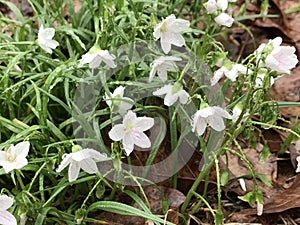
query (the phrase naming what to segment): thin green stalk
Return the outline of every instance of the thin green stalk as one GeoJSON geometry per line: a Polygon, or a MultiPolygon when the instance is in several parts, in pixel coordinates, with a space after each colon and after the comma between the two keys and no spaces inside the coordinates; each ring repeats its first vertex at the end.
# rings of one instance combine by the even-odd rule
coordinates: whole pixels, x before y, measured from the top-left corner
{"type": "Polygon", "coordinates": [[[81,208],[83,208],[90,197],[94,191],[100,183],[102,180],[102,178],[100,178],[89,192],[85,199],[84,200],[81,206],[81,208]]]}
{"type": "MultiPolygon", "coordinates": [[[[209,174],[207,174],[205,178],[204,188],[202,196],[203,194],[204,198],[206,195],[209,182],[209,174]]],[[[196,213],[202,204],[203,203],[200,199],[195,206],[193,206],[192,210],[191,208],[191,213],[189,214],[193,214],[192,215],[196,213]]]]}
{"type": "Polygon", "coordinates": [[[46,163],[45,161],[35,174],[31,182],[30,183],[30,184],[27,191],[30,192],[31,189],[33,184],[34,184],[35,181],[38,176],[42,170],[46,165],[46,163]]]}
{"type": "MultiPolygon", "coordinates": [[[[174,107],[170,107],[169,109],[170,127],[171,145],[171,152],[176,151],[177,141],[178,143],[177,136],[177,127],[176,114],[176,110],[174,107]]],[[[171,173],[174,174],[171,179],[172,187],[176,189],[177,185],[177,175],[176,170],[178,163],[178,155],[176,154],[174,154],[174,156],[172,160],[172,170],[175,171],[171,173]]]]}
{"type": "Polygon", "coordinates": [[[223,219],[223,215],[221,203],[221,189],[220,172],[219,163],[217,158],[215,158],[216,173],[217,183],[218,202],[218,208],[217,213],[215,219],[215,223],[218,225],[222,223],[223,219]]]}
{"type": "Polygon", "coordinates": [[[204,202],[209,209],[214,218],[215,218],[215,213],[213,209],[212,209],[210,205],[205,199],[206,198],[204,198],[198,193],[193,191],[193,195],[194,195],[198,198],[203,202],[204,202]]]}
{"type": "Polygon", "coordinates": [[[23,191],[25,190],[25,187],[21,177],[20,172],[19,170],[16,170],[16,174],[18,182],[19,182],[20,186],[23,191]]]}

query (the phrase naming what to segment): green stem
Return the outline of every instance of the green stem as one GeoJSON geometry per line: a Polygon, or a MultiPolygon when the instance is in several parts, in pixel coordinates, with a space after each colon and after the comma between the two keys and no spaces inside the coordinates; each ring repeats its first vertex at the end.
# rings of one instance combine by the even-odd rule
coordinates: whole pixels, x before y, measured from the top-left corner
{"type": "Polygon", "coordinates": [[[215,158],[216,173],[217,183],[218,202],[217,218],[215,218],[215,222],[218,224],[221,224],[223,220],[223,215],[221,203],[221,189],[220,182],[221,184],[220,179],[220,172],[219,163],[217,158],[215,158]]]}
{"type": "MultiPolygon", "coordinates": [[[[174,107],[170,107],[169,109],[170,125],[171,146],[171,152],[176,151],[177,141],[177,132],[176,115],[176,110],[174,110],[174,107]]],[[[173,157],[172,162],[172,170],[176,171],[176,168],[178,164],[178,161],[177,154],[174,154],[175,157],[173,157]]],[[[171,182],[174,189],[176,189],[177,185],[177,174],[173,172],[171,173],[174,174],[171,179],[171,182]]]]}
{"type": "Polygon", "coordinates": [[[30,184],[27,191],[30,192],[31,189],[33,184],[34,184],[35,181],[38,176],[42,170],[46,165],[46,163],[45,161],[35,174],[31,182],[30,183],[30,184]]]}
{"type": "Polygon", "coordinates": [[[25,187],[21,177],[20,172],[19,170],[16,170],[16,173],[17,179],[20,185],[22,190],[24,191],[25,189],[25,187]]]}
{"type": "Polygon", "coordinates": [[[215,219],[215,213],[213,209],[212,209],[210,205],[205,199],[206,198],[204,198],[199,194],[198,193],[193,191],[193,195],[194,195],[198,198],[203,202],[204,202],[209,209],[215,219]]]}
{"type": "Polygon", "coordinates": [[[81,206],[81,208],[83,208],[90,197],[91,195],[100,183],[102,181],[101,177],[89,192],[87,196],[83,202],[81,206]]]}
{"type": "MultiPolygon", "coordinates": [[[[205,178],[205,181],[203,193],[202,195],[205,197],[206,195],[209,182],[209,174],[207,174],[205,178]]],[[[202,203],[202,202],[200,199],[194,207],[193,205],[193,207],[190,214],[192,214],[192,215],[196,213],[200,207],[202,203]]]]}

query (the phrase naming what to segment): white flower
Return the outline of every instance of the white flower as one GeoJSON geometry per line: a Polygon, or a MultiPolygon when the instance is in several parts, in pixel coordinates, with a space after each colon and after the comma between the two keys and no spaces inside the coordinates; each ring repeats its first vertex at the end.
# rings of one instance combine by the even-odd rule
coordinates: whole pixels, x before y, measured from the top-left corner
{"type": "Polygon", "coordinates": [[[228,2],[236,2],[236,0],[208,0],[209,1],[205,3],[205,6],[209,14],[211,14],[216,12],[218,8],[222,10],[223,13],[228,7],[228,2]]]}
{"type": "Polygon", "coordinates": [[[209,125],[216,131],[221,131],[225,129],[225,125],[223,119],[224,118],[231,119],[231,115],[225,110],[220,107],[216,106],[211,107],[209,106],[199,110],[194,114],[192,124],[192,131],[194,132],[196,131],[200,137],[204,132],[208,124],[209,125]]]}
{"type": "Polygon", "coordinates": [[[218,8],[216,0],[208,0],[205,4],[204,6],[206,7],[208,13],[211,14],[216,12],[218,8]]]}
{"type": "Polygon", "coordinates": [[[296,57],[295,51],[296,51],[295,47],[289,46],[279,46],[282,42],[282,37],[278,37],[273,40],[273,46],[274,48],[272,52],[268,55],[265,62],[267,67],[278,72],[279,73],[285,73],[289,74],[291,69],[295,67],[298,62],[297,55],[296,57]]]}
{"type": "MultiPolygon", "coordinates": [[[[240,73],[245,74],[247,73],[247,67],[246,67],[241,64],[231,64],[229,65],[224,65],[214,73],[214,77],[211,80],[211,84],[212,86],[216,84],[221,78],[223,75],[224,74],[229,79],[234,82],[240,73]]],[[[249,69],[248,68],[248,73],[252,73],[253,72],[249,69]]]]}
{"type": "Polygon", "coordinates": [[[257,215],[260,216],[263,214],[263,204],[261,204],[258,200],[257,203],[257,215]]]}
{"type": "Polygon", "coordinates": [[[223,11],[225,11],[228,7],[228,0],[217,0],[217,7],[221,9],[223,11]]]}
{"type": "Polygon", "coordinates": [[[190,24],[190,22],[186,20],[182,19],[176,19],[175,15],[171,14],[154,28],[154,30],[153,35],[157,41],[160,37],[161,46],[165,54],[169,53],[172,44],[179,47],[183,46],[185,43],[185,41],[180,32],[184,31],[189,28],[190,24]]]}
{"type": "Polygon", "coordinates": [[[247,191],[245,181],[243,178],[239,178],[238,180],[240,185],[242,189],[242,190],[246,192],[247,191]]]}
{"type": "Polygon", "coordinates": [[[242,112],[242,108],[240,108],[240,107],[236,105],[233,109],[232,114],[232,121],[235,122],[237,121],[240,116],[241,112],[242,112]]]}
{"type": "Polygon", "coordinates": [[[277,37],[274,39],[269,41],[269,43],[265,44],[261,44],[255,52],[257,56],[257,62],[259,62],[259,65],[262,66],[266,65],[269,68],[280,73],[285,73],[290,74],[290,70],[295,67],[298,62],[297,55],[296,57],[295,51],[296,51],[295,47],[289,46],[280,46],[282,43],[282,39],[281,37],[277,37]],[[267,55],[264,59],[263,54],[267,54],[267,55]]]}
{"type": "Polygon", "coordinates": [[[297,159],[297,166],[296,173],[300,172],[300,156],[297,156],[296,161],[297,159]]]}
{"type": "Polygon", "coordinates": [[[179,83],[175,83],[174,85],[168,84],[157,90],[158,91],[153,92],[153,96],[154,95],[158,96],[166,94],[165,98],[164,99],[164,103],[166,106],[170,106],[174,104],[178,99],[181,104],[185,104],[187,103],[190,96],[189,95],[183,88],[181,84],[179,83]]]}
{"type": "Polygon", "coordinates": [[[97,166],[96,161],[102,161],[107,160],[107,158],[105,154],[101,154],[101,153],[93,149],[88,148],[80,150],[78,150],[82,148],[81,147],[76,145],[72,148],[72,153],[66,154],[63,155],[63,159],[61,163],[58,167],[56,171],[60,172],[69,165],[68,174],[68,178],[69,182],[75,181],[77,178],[79,174],[79,172],[81,168],[86,172],[90,174],[96,173],[98,170],[97,166]]]}
{"type": "Polygon", "coordinates": [[[51,54],[52,53],[52,49],[55,49],[59,44],[57,41],[53,40],[52,40],[54,36],[55,32],[55,29],[53,28],[46,28],[45,30],[43,25],[41,25],[41,26],[38,33],[38,43],[41,48],[47,52],[51,54]]]}
{"type": "Polygon", "coordinates": [[[159,78],[163,81],[165,82],[167,79],[167,73],[168,71],[175,72],[177,68],[175,62],[176,61],[181,61],[181,58],[169,56],[162,56],[157,59],[151,64],[151,69],[149,77],[149,82],[151,82],[152,81],[155,74],[158,73],[159,78]]]}
{"type": "Polygon", "coordinates": [[[151,147],[151,143],[149,139],[143,132],[151,128],[154,124],[154,120],[153,118],[145,117],[137,117],[135,113],[131,111],[128,111],[126,115],[124,116],[122,124],[118,124],[113,126],[109,133],[109,137],[114,141],[122,141],[123,146],[128,157],[134,148],[134,144],[142,148],[147,148],[151,147]]]}
{"type": "Polygon", "coordinates": [[[14,201],[13,198],[6,195],[0,195],[0,224],[5,225],[17,225],[17,222],[15,217],[9,212],[6,210],[12,206],[14,201]]]}
{"type": "Polygon", "coordinates": [[[109,53],[108,50],[102,50],[98,47],[97,46],[93,46],[89,51],[88,53],[84,54],[80,60],[79,65],[80,66],[81,66],[88,63],[90,69],[99,67],[102,61],[110,68],[115,68],[116,66],[114,62],[115,58],[115,56],[114,55],[109,53]]]}
{"type": "Polygon", "coordinates": [[[133,100],[127,97],[123,97],[125,88],[126,87],[120,86],[116,88],[113,93],[110,93],[111,98],[110,96],[105,93],[105,98],[104,98],[108,106],[112,108],[113,111],[121,114],[124,113],[131,108],[134,102],[133,101],[133,100]]]}
{"type": "Polygon", "coordinates": [[[228,26],[226,27],[231,27],[234,21],[234,20],[231,16],[226,13],[223,12],[221,13],[214,19],[216,23],[220,24],[221,25],[228,26]]]}
{"type": "Polygon", "coordinates": [[[28,162],[26,158],[28,154],[30,146],[30,144],[28,141],[24,141],[17,144],[16,146],[12,145],[11,145],[7,151],[0,151],[0,166],[2,166],[3,167],[5,172],[7,173],[15,169],[20,169],[28,164],[28,162]]]}

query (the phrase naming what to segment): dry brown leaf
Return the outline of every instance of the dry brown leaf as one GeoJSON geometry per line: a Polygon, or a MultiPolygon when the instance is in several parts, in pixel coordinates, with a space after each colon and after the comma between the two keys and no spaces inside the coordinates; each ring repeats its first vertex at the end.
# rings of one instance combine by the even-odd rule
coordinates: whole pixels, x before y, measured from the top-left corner
{"type": "MultiPolygon", "coordinates": [[[[284,76],[276,81],[273,86],[270,93],[276,101],[285,101],[300,102],[300,66],[293,70],[291,75],[288,75],[284,76]]],[[[300,115],[300,106],[296,107],[292,107],[280,108],[280,110],[281,114],[286,117],[292,116],[296,117],[300,115]]]]}
{"type": "MultiPolygon", "coordinates": [[[[285,190],[280,190],[274,191],[270,194],[268,198],[264,198],[264,204],[263,213],[271,214],[272,213],[280,213],[290,209],[296,208],[300,208],[300,174],[298,174],[295,179],[291,187],[285,190]]],[[[239,213],[247,215],[252,215],[256,214],[256,209],[246,209],[243,211],[239,213]]]]}

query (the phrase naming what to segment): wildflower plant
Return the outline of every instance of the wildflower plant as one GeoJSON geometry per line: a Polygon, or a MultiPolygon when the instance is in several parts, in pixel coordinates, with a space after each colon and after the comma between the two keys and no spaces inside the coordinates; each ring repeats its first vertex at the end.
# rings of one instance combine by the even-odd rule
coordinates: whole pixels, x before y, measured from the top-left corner
{"type": "MultiPolygon", "coordinates": [[[[299,138],[299,133],[276,125],[278,104],[270,97],[269,90],[275,78],[291,72],[298,62],[294,47],[281,45],[282,39],[278,37],[263,45],[244,59],[236,61],[215,37],[225,29],[235,24],[230,10],[236,1],[193,1],[188,6],[183,0],[175,3],[155,1],[85,1],[80,4],[80,9],[76,12],[73,1],[28,1],[35,17],[26,18],[19,9],[11,3],[0,0],[5,5],[15,14],[16,20],[1,14],[0,71],[0,150],[0,208],[0,223],[16,224],[15,219],[21,224],[41,224],[64,223],[69,224],[106,223],[94,217],[95,211],[104,210],[125,215],[140,216],[156,224],[173,224],[164,220],[162,215],[154,215],[148,205],[143,186],[170,180],[172,189],[177,187],[177,174],[197,152],[202,155],[197,178],[191,187],[180,210],[183,225],[206,203],[217,225],[223,223],[221,185],[227,185],[226,175],[220,174],[218,160],[220,156],[229,153],[236,155],[246,162],[254,184],[253,189],[240,198],[258,209],[258,214],[263,214],[263,196],[258,180],[262,177],[257,175],[237,141],[241,135],[247,140],[251,138],[250,130],[274,127],[287,130],[299,138]],[[197,187],[209,174],[216,167],[218,202],[216,209],[206,199],[207,193],[196,193],[197,187]],[[140,205],[142,209],[117,201],[120,193],[127,195],[140,205]],[[154,160],[164,148],[169,156],[158,162],[154,160]],[[139,154],[147,154],[147,161],[135,164],[139,154]],[[126,187],[130,185],[138,189],[137,194],[126,187]],[[233,90],[229,96],[225,95],[229,87],[233,90]],[[62,9],[66,9],[66,15],[61,15],[62,9]],[[252,120],[254,115],[260,120],[252,120]]],[[[238,182],[247,190],[241,177],[238,182]]],[[[209,186],[206,178],[205,189],[209,186]]]]}

